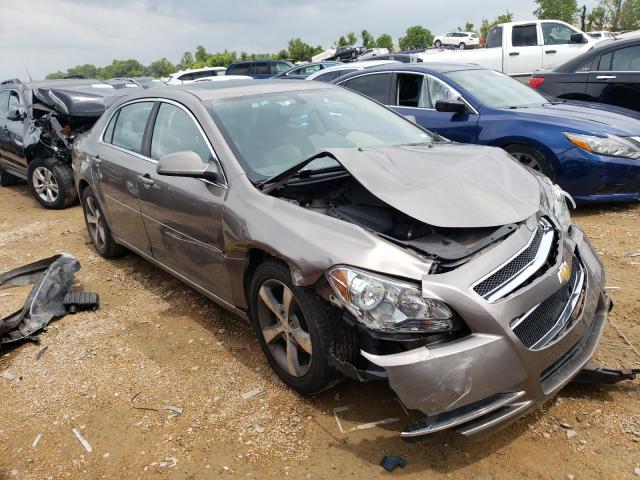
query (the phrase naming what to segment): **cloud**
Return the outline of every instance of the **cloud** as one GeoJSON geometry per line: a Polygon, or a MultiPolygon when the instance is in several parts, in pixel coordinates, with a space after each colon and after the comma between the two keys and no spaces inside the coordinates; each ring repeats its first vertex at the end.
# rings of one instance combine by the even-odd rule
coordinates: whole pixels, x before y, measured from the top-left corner
{"type": "MultiPolygon", "coordinates": [[[[249,0],[230,2],[226,0],[22,0],[0,0],[0,10],[13,21],[3,21],[0,31],[0,78],[25,77],[27,67],[34,78],[42,78],[48,73],[87,63],[106,65],[114,59],[136,58],[145,64],[164,56],[174,62],[178,61],[183,52],[202,44],[210,51],[228,50],[254,52],[276,52],[285,47],[290,38],[299,37],[308,43],[329,47],[339,36],[351,31],[358,33],[365,28],[375,35],[390,33],[396,42],[409,25],[422,24],[437,34],[463,24],[469,20],[479,24],[482,17],[492,18],[505,11],[504,2],[496,0],[457,0],[455,6],[445,2],[409,0],[249,0]]],[[[534,9],[533,0],[526,0],[508,7],[518,19],[530,18],[534,9]]]]}

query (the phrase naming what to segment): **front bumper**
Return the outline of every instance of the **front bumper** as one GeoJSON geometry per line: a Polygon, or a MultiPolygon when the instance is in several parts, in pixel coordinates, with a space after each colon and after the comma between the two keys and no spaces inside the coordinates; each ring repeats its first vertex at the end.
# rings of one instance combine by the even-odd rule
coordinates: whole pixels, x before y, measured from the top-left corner
{"type": "Polygon", "coordinates": [[[564,190],[570,193],[578,203],[592,203],[626,201],[640,201],[640,159],[632,159],[603,156],[584,151],[578,147],[574,147],[559,155],[558,160],[559,167],[556,173],[557,181],[564,190]]]}
{"type": "Polygon", "coordinates": [[[489,252],[452,272],[426,276],[423,281],[423,291],[444,300],[458,312],[468,325],[472,333],[462,339],[433,347],[423,347],[389,355],[376,355],[362,351],[364,358],[387,371],[390,385],[408,408],[418,410],[427,415],[425,419],[407,428],[401,435],[407,438],[420,436],[451,428],[467,437],[488,434],[507,425],[550,398],[572,379],[591,358],[600,340],[611,301],[604,292],[604,274],[602,266],[580,229],[574,225],[568,234],[560,233],[553,262],[544,273],[500,300],[489,302],[476,293],[472,287],[477,281],[477,272],[503,264],[528,236],[524,225],[520,230],[489,252]],[[528,348],[514,332],[513,321],[534,309],[561,288],[560,272],[572,259],[581,263],[584,274],[580,303],[576,306],[572,320],[561,334],[540,348],[528,348]]]}

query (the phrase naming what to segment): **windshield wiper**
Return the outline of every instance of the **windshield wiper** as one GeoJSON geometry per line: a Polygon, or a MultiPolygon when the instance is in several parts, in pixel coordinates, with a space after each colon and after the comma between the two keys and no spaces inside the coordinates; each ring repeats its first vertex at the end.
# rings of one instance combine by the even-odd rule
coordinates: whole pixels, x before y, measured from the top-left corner
{"type": "Polygon", "coordinates": [[[303,168],[313,161],[319,158],[328,157],[332,158],[337,161],[336,157],[329,152],[323,151],[297,163],[287,169],[281,173],[267,179],[255,183],[256,186],[266,194],[268,194],[285,184],[294,177],[298,175],[303,168]]]}

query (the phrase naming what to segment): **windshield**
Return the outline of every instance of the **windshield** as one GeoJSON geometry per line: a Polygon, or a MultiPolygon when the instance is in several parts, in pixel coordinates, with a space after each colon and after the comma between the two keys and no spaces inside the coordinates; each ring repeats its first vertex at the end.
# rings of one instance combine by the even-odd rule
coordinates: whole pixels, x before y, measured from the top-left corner
{"type": "Polygon", "coordinates": [[[537,91],[510,77],[492,70],[466,70],[451,72],[444,75],[450,79],[473,96],[481,103],[489,107],[498,108],[523,108],[548,104],[549,100],[537,91]]]}
{"type": "MultiPolygon", "coordinates": [[[[330,88],[257,95],[209,102],[205,105],[244,168],[249,178],[255,183],[277,175],[305,159],[323,150],[333,148],[359,148],[428,143],[433,141],[433,137],[422,129],[376,103],[360,95],[341,88],[330,88]]],[[[316,170],[337,167],[337,163],[331,157],[322,157],[311,162],[305,169],[316,170]]]]}

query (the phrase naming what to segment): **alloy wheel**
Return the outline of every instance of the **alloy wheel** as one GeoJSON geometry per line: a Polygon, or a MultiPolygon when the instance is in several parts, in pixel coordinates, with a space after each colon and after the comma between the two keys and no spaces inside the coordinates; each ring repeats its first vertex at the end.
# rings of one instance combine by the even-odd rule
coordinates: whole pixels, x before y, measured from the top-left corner
{"type": "Polygon", "coordinates": [[[280,367],[293,377],[302,377],[308,372],[311,366],[312,354],[312,344],[308,326],[300,307],[291,289],[278,280],[272,279],[265,281],[260,288],[257,309],[259,326],[269,351],[280,367]]]}
{"type": "Polygon", "coordinates": [[[85,204],[86,205],[85,212],[86,219],[91,239],[99,250],[104,249],[106,244],[106,234],[104,226],[104,220],[100,211],[95,201],[92,197],[87,197],[85,204]]]}
{"type": "Polygon", "coordinates": [[[513,157],[524,165],[537,171],[542,172],[541,166],[538,160],[534,156],[527,153],[517,152],[510,153],[513,157]]]}
{"type": "Polygon", "coordinates": [[[52,203],[57,200],[59,192],[59,185],[53,173],[48,168],[40,166],[34,169],[32,176],[32,183],[37,194],[44,202],[52,203]]]}

